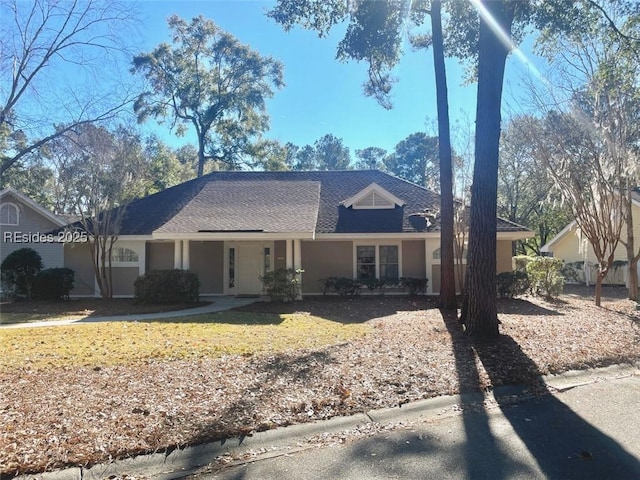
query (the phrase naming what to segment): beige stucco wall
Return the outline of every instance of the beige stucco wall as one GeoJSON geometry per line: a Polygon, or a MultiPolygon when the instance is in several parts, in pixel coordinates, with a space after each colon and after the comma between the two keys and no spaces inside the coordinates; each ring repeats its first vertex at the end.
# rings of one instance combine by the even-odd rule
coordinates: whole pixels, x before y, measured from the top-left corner
{"type": "Polygon", "coordinates": [[[498,240],[496,250],[496,267],[497,273],[508,272],[513,270],[512,261],[512,241],[508,240],[498,240]]]}
{"type": "MultiPolygon", "coordinates": [[[[430,280],[428,286],[431,286],[431,292],[435,294],[440,293],[441,283],[441,264],[433,264],[431,270],[431,276],[427,278],[430,280]]],[[[457,265],[455,269],[456,281],[456,289],[459,294],[461,291],[461,286],[465,277],[466,273],[466,263],[464,263],[462,271],[462,282],[458,270],[457,265]]]]}
{"type": "Polygon", "coordinates": [[[116,296],[134,296],[134,283],[139,275],[139,269],[136,265],[132,267],[112,267],[113,295],[116,296]]]}
{"type": "Polygon", "coordinates": [[[330,276],[345,277],[353,278],[353,243],[350,241],[302,241],[301,246],[303,277],[303,294],[317,293],[321,293],[321,287],[319,280],[330,276]]]}
{"type": "Polygon", "coordinates": [[[223,294],[224,266],[224,242],[220,241],[190,241],[189,248],[189,260],[190,270],[198,275],[200,282],[200,294],[223,294]]]}
{"type": "Polygon", "coordinates": [[[146,245],[146,271],[157,270],[166,270],[174,268],[174,248],[175,250],[174,242],[148,242],[146,245]]]}
{"type": "MultiPolygon", "coordinates": [[[[512,241],[508,240],[498,240],[496,246],[496,273],[500,273],[508,271],[512,271],[512,241]]],[[[431,292],[435,294],[439,293],[441,285],[441,281],[440,277],[441,273],[441,266],[439,261],[432,265],[431,271],[431,275],[429,278],[429,283],[431,286],[431,292]]],[[[466,262],[463,267],[462,279],[460,278],[457,265],[455,270],[456,278],[456,284],[458,292],[460,292],[466,272],[466,262]]]]}
{"type": "Polygon", "coordinates": [[[71,293],[72,296],[76,295],[83,296],[93,296],[95,293],[95,281],[94,270],[92,264],[92,258],[88,244],[66,244],[64,247],[64,266],[74,271],[74,288],[71,293]]]}
{"type": "Polygon", "coordinates": [[[402,276],[406,277],[423,278],[425,277],[425,271],[426,267],[425,262],[425,248],[423,240],[406,240],[402,242],[402,276]]]}

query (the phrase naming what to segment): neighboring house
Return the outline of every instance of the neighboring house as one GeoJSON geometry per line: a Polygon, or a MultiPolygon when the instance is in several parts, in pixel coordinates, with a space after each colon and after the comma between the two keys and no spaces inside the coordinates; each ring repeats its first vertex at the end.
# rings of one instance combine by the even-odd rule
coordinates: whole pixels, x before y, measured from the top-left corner
{"type": "MultiPolygon", "coordinates": [[[[592,247],[586,238],[582,236],[575,219],[540,249],[542,252],[564,260],[565,265],[569,264],[577,270],[577,281],[588,285],[595,284],[597,273],[597,260],[592,247]]],[[[628,274],[626,249],[623,244],[619,243],[615,251],[614,264],[603,281],[603,284],[620,285],[626,285],[628,274]]],[[[640,241],[640,189],[632,191],[632,215],[634,223],[634,237],[636,252],[640,241]]],[[[625,242],[627,237],[625,224],[622,226],[621,239],[625,242]]],[[[640,276],[640,269],[638,275],[640,276]]]]}
{"type": "Polygon", "coordinates": [[[0,251],[0,263],[11,253],[22,248],[32,248],[40,254],[45,268],[63,267],[64,262],[63,244],[58,241],[58,235],[48,235],[47,233],[66,224],[65,220],[55,215],[20,192],[9,187],[0,191],[0,236],[2,240],[0,251]]]}
{"type": "MultiPolygon", "coordinates": [[[[375,170],[362,171],[280,172],[215,172],[134,201],[127,205],[113,257],[114,296],[129,296],[133,294],[133,283],[137,276],[151,270],[176,268],[191,270],[199,275],[202,295],[255,295],[263,292],[259,276],[273,269],[290,268],[303,269],[302,290],[304,294],[320,294],[322,290],[319,280],[330,276],[356,278],[369,276],[384,277],[416,277],[429,279],[428,293],[438,293],[440,283],[439,220],[429,216],[426,212],[439,210],[439,195],[419,186],[375,170]]],[[[96,295],[87,244],[65,244],[65,264],[76,271],[76,279],[83,279],[74,290],[73,295],[96,295]]],[[[526,228],[499,218],[497,238],[498,272],[512,270],[512,242],[534,235],[526,228]]]]}

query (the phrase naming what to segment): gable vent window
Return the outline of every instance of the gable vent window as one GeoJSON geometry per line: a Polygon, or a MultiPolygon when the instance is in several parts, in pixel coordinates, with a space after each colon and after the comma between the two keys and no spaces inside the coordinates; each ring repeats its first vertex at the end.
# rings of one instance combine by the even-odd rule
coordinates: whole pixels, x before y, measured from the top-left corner
{"type": "Polygon", "coordinates": [[[0,225],[17,226],[19,225],[19,217],[18,208],[15,204],[9,203],[5,203],[0,206],[0,225]]]}
{"type": "Polygon", "coordinates": [[[394,208],[394,204],[393,202],[374,191],[354,204],[353,208],[357,209],[360,208],[364,209],[369,208],[394,208]]]}
{"type": "Polygon", "coordinates": [[[112,262],[129,263],[137,263],[139,258],[136,252],[130,249],[121,247],[117,247],[112,250],[112,254],[111,256],[112,262]]]}

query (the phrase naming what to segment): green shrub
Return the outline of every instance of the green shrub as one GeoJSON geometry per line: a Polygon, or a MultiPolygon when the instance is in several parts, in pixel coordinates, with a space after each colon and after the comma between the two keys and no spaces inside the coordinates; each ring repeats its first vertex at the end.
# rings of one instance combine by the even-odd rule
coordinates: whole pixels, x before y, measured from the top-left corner
{"type": "Polygon", "coordinates": [[[556,297],[563,292],[564,279],[561,273],[563,262],[561,259],[550,257],[534,257],[527,265],[527,273],[531,283],[531,287],[534,292],[539,295],[543,295],[548,298],[556,297]]]}
{"type": "Polygon", "coordinates": [[[520,271],[524,271],[526,272],[527,265],[531,260],[535,258],[527,255],[518,255],[514,257],[513,258],[515,266],[515,270],[520,271]]]}
{"type": "Polygon", "coordinates": [[[301,275],[304,270],[284,269],[276,269],[260,277],[265,293],[270,297],[271,301],[282,301],[289,302],[298,299],[301,291],[301,275]]]}
{"type": "Polygon", "coordinates": [[[361,280],[358,280],[347,277],[329,277],[318,280],[322,286],[323,295],[330,293],[335,293],[339,295],[358,295],[364,285],[361,280]]]}
{"type": "Polygon", "coordinates": [[[199,299],[199,294],[200,282],[197,274],[189,271],[188,270],[164,270],[150,271],[137,278],[134,284],[135,294],[135,300],[140,303],[153,304],[169,304],[196,303],[199,299]]]}
{"type": "Polygon", "coordinates": [[[1,276],[3,287],[15,294],[31,298],[34,279],[43,267],[42,259],[38,253],[34,249],[28,248],[22,248],[11,253],[6,257],[0,266],[1,276]]]}
{"type": "Polygon", "coordinates": [[[336,286],[335,288],[336,282],[338,277],[329,277],[325,278],[322,278],[317,281],[321,284],[322,290],[323,295],[327,295],[329,293],[335,293],[336,291],[336,286]]]}
{"type": "Polygon", "coordinates": [[[528,275],[525,271],[520,270],[516,270],[512,272],[503,272],[497,275],[497,289],[501,298],[512,298],[515,296],[521,295],[527,292],[530,288],[530,283],[528,275]]]}
{"type": "Polygon", "coordinates": [[[67,268],[48,268],[40,271],[34,280],[33,289],[33,296],[38,299],[51,300],[68,300],[70,293],[74,286],[74,270],[67,268]]]}
{"type": "Polygon", "coordinates": [[[392,288],[399,285],[399,280],[392,278],[366,278],[364,279],[358,279],[357,281],[362,287],[366,287],[370,292],[377,290],[380,295],[384,295],[384,294],[388,288],[392,288]]]}
{"type": "Polygon", "coordinates": [[[428,285],[428,279],[424,278],[402,277],[400,280],[400,284],[409,291],[409,295],[414,296],[425,292],[428,285]]]}
{"type": "Polygon", "coordinates": [[[570,281],[578,283],[578,282],[582,282],[582,276],[579,272],[583,270],[584,262],[581,261],[577,262],[572,262],[564,264],[561,270],[561,273],[565,281],[570,281]]]}

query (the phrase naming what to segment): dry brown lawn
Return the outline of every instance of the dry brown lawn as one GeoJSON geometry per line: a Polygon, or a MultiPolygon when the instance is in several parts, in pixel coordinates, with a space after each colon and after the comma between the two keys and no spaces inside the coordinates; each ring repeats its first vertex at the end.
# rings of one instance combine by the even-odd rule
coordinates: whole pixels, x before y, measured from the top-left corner
{"type": "MultiPolygon", "coordinates": [[[[327,341],[322,345],[301,347],[294,341],[276,351],[226,353],[214,350],[191,357],[140,357],[128,363],[51,364],[43,366],[4,364],[0,369],[0,473],[47,471],[69,465],[88,465],[110,459],[234,436],[296,423],[351,414],[369,409],[396,406],[419,399],[513,383],[540,385],[540,375],[640,360],[640,313],[633,302],[624,299],[624,289],[606,288],[602,309],[594,307],[589,288],[570,287],[558,301],[550,303],[535,297],[499,301],[502,338],[492,346],[468,340],[453,316],[444,316],[429,299],[400,297],[316,298],[289,305],[254,304],[242,310],[250,316],[261,311],[308,320],[299,335],[313,335],[314,323],[338,329],[361,328],[359,334],[327,341]]],[[[164,322],[151,322],[144,327],[153,328],[164,322]]],[[[252,324],[242,326],[251,335],[252,324]]],[[[4,338],[9,330],[0,330],[4,338]]]]}

